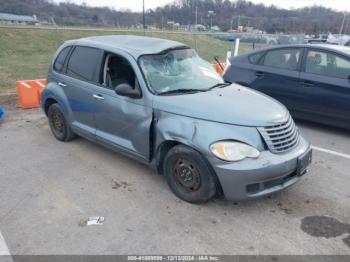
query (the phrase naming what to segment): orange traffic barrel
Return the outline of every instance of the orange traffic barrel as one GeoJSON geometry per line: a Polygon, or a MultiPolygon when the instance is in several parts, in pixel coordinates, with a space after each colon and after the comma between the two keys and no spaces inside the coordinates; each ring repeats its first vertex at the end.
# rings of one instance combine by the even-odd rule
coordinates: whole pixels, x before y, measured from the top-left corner
{"type": "Polygon", "coordinates": [[[224,69],[226,65],[226,63],[221,63],[221,67],[218,63],[216,63],[212,64],[212,65],[216,71],[216,72],[222,76],[224,72],[224,71],[223,67],[224,69]]]}
{"type": "Polygon", "coordinates": [[[40,106],[40,100],[42,92],[45,87],[46,83],[46,79],[38,79],[36,80],[21,80],[16,82],[17,91],[18,97],[18,101],[16,106],[24,109],[35,108],[40,106]]]}

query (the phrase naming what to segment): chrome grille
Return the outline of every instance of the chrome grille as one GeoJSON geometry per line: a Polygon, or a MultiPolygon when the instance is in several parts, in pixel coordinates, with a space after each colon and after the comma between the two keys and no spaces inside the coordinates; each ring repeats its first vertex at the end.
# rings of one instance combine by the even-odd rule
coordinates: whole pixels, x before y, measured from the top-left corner
{"type": "Polygon", "coordinates": [[[259,127],[258,129],[260,133],[264,139],[270,151],[274,153],[282,153],[292,149],[298,145],[299,139],[299,131],[294,122],[291,116],[289,116],[287,121],[283,122],[279,124],[263,127],[259,127]]]}

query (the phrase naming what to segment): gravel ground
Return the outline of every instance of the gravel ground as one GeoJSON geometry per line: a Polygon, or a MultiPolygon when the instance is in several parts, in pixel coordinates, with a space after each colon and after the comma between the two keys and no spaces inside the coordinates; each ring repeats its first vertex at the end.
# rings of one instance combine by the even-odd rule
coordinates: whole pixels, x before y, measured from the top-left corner
{"type": "MultiPolygon", "coordinates": [[[[205,205],[191,205],[176,198],[169,190],[164,179],[145,166],[114,152],[80,138],[68,143],[57,142],[51,134],[45,117],[40,109],[26,110],[13,109],[13,102],[5,103],[6,115],[0,127],[0,229],[11,254],[210,254],[345,254],[350,255],[350,159],[315,150],[313,164],[309,171],[298,184],[285,191],[260,200],[236,203],[216,198],[205,205]],[[84,221],[91,216],[105,216],[103,226],[85,226],[84,221]]],[[[320,147],[350,155],[350,132],[299,121],[301,129],[306,132],[314,146],[320,147]]]]}

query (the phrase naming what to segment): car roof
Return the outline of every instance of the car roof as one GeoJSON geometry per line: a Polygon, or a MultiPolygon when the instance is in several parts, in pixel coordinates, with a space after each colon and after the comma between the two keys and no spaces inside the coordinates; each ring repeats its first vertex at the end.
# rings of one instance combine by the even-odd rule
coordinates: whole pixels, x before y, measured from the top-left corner
{"type": "Polygon", "coordinates": [[[322,48],[331,50],[344,53],[348,55],[350,55],[350,47],[337,45],[331,45],[324,44],[320,45],[322,48]]]}
{"type": "Polygon", "coordinates": [[[294,48],[292,47],[301,48],[312,48],[321,49],[327,51],[332,51],[336,52],[341,53],[347,56],[350,56],[350,47],[344,46],[335,45],[327,44],[294,44],[290,45],[278,45],[271,47],[263,48],[255,51],[248,54],[246,55],[249,55],[253,53],[258,53],[258,52],[270,50],[282,48],[294,48]]]}
{"type": "Polygon", "coordinates": [[[67,44],[81,45],[86,46],[99,48],[110,51],[114,50],[119,51],[121,50],[126,52],[133,56],[136,59],[143,55],[150,54],[157,54],[165,51],[170,49],[183,48],[190,48],[182,43],[170,40],[163,39],[157,38],[140,36],[130,35],[107,35],[105,36],[97,36],[78,39],[77,40],[67,41],[67,44]]]}

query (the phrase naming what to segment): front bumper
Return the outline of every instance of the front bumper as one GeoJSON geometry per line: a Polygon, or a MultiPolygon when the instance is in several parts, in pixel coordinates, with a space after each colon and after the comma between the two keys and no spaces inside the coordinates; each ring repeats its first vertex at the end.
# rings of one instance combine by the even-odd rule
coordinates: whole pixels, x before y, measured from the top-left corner
{"type": "Polygon", "coordinates": [[[282,190],[296,183],[301,177],[297,172],[297,168],[298,158],[310,150],[310,144],[301,134],[298,146],[288,152],[281,154],[274,154],[269,151],[265,151],[261,153],[258,159],[247,159],[237,162],[225,162],[213,157],[209,157],[209,161],[214,169],[220,182],[225,198],[232,200],[243,200],[256,198],[268,195],[282,190]]]}

